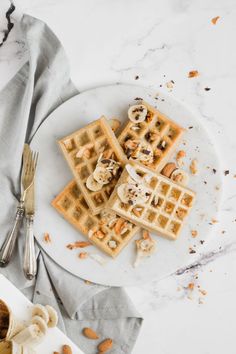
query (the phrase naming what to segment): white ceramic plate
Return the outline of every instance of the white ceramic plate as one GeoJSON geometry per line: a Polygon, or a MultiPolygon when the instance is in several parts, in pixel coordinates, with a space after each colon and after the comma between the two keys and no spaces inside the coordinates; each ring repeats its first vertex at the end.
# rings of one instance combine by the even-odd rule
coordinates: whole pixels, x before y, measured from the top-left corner
{"type": "MultiPolygon", "coordinates": [[[[216,188],[221,187],[221,179],[218,172],[213,173],[213,168],[218,171],[218,161],[214,147],[206,132],[192,112],[181,103],[175,100],[171,96],[161,93],[157,96],[151,93],[149,89],[130,85],[114,85],[102,87],[87,91],[73,98],[61,106],[50,115],[40,128],[32,142],[32,148],[38,151],[40,156],[36,184],[37,210],[35,226],[35,236],[42,247],[57,263],[70,272],[84,279],[105,285],[118,286],[139,285],[151,280],[160,278],[193,261],[203,248],[201,241],[207,240],[212,229],[211,219],[216,217],[221,192],[216,188]],[[186,168],[188,168],[191,158],[196,158],[199,162],[199,171],[198,175],[191,177],[189,185],[197,194],[197,201],[178,240],[170,241],[154,235],[157,242],[157,253],[145,261],[137,268],[132,267],[135,257],[135,246],[132,240],[128,246],[115,260],[105,256],[108,261],[105,266],[101,266],[91,259],[82,260],[78,259],[78,250],[67,250],[66,245],[77,240],[84,240],[83,236],[61,217],[50,205],[52,200],[73,177],[57,145],[56,140],[65,136],[92,121],[99,118],[103,114],[109,118],[116,116],[125,123],[127,116],[128,105],[134,103],[135,97],[141,97],[157,107],[161,111],[187,129],[186,133],[179,147],[187,151],[186,168]],[[52,244],[44,244],[43,235],[46,231],[50,233],[52,240],[52,244]],[[190,230],[197,230],[199,236],[193,240],[190,230]],[[193,248],[197,252],[189,254],[189,247],[193,248]]],[[[90,252],[102,254],[99,250],[92,246],[90,252]]]]}
{"type": "MultiPolygon", "coordinates": [[[[32,303],[11,283],[7,280],[4,276],[0,275],[0,298],[7,303],[7,304],[18,319],[24,321],[29,321],[31,312],[32,303]]],[[[48,329],[48,333],[43,340],[35,349],[37,354],[51,354],[55,351],[59,351],[64,344],[70,345],[72,349],[74,354],[84,354],[76,345],[57,328],[48,329]]]]}

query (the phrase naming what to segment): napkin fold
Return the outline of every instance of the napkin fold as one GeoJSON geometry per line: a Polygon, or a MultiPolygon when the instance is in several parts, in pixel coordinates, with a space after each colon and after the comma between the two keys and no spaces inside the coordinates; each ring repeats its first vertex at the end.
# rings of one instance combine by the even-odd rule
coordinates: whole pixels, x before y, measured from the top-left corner
{"type": "MultiPolygon", "coordinates": [[[[65,53],[61,44],[58,39],[45,23],[28,15],[24,15],[21,20],[20,27],[23,39],[28,47],[28,60],[14,77],[0,93],[0,216],[0,245],[2,244],[13,221],[20,194],[21,157],[24,143],[32,140],[37,131],[51,112],[64,102],[78,93],[70,79],[69,67],[65,53]]],[[[111,337],[114,341],[114,346],[110,353],[117,354],[127,354],[131,353],[143,320],[122,288],[112,288],[86,282],[66,271],[57,264],[37,246],[38,275],[35,281],[29,281],[24,278],[22,267],[24,240],[23,228],[22,227],[12,261],[7,268],[0,268],[1,272],[26,294],[29,299],[36,303],[49,304],[55,307],[59,313],[59,327],[87,354],[96,353],[96,342],[88,340],[81,335],[82,328],[91,327],[100,334],[100,338],[111,337]]]]}

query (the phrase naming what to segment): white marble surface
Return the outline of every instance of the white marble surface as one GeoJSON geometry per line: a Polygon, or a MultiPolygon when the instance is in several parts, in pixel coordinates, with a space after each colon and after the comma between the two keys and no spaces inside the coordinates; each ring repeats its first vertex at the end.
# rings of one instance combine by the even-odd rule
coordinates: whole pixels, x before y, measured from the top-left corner
{"type": "MultiPolygon", "coordinates": [[[[203,123],[212,135],[220,155],[222,164],[221,169],[225,186],[221,213],[213,241],[206,247],[204,256],[189,269],[183,269],[165,279],[137,288],[127,289],[130,295],[145,319],[142,331],[134,349],[134,354],[189,354],[235,354],[234,336],[236,281],[235,235],[236,227],[236,191],[235,124],[236,102],[235,98],[236,60],[235,23],[236,7],[236,0],[59,0],[15,0],[16,8],[15,17],[20,16],[20,10],[42,19],[48,23],[64,44],[70,61],[72,77],[80,91],[103,84],[118,82],[146,85],[155,89],[162,85],[164,90],[170,91],[164,84],[170,80],[175,82],[172,94],[186,103],[200,116],[203,123]],[[200,77],[188,79],[188,71],[197,69],[200,77]],[[216,25],[211,24],[211,17],[221,16],[216,25]],[[188,289],[189,282],[196,284],[193,291],[188,289]],[[199,293],[202,289],[207,291],[206,295],[199,293]],[[229,170],[229,174],[224,177],[224,170],[229,170]],[[211,90],[205,91],[208,86],[211,90]]],[[[26,59],[27,49],[16,24],[6,42],[0,49],[0,87],[4,86],[26,59]]],[[[9,0],[0,0],[0,31],[4,30],[6,23],[4,17],[9,4],[9,0]]]]}

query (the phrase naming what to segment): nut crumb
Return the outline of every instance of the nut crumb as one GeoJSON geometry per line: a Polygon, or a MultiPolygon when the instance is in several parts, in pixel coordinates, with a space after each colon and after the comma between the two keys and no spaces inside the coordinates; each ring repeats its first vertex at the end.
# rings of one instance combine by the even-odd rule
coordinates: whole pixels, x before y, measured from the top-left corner
{"type": "Polygon", "coordinates": [[[88,258],[88,253],[86,252],[83,252],[79,253],[78,257],[81,259],[84,259],[88,258]]]}
{"type": "Polygon", "coordinates": [[[202,289],[199,289],[199,292],[204,296],[208,295],[207,294],[207,291],[202,289]]]}
{"type": "Polygon", "coordinates": [[[217,16],[211,19],[211,22],[214,26],[216,24],[220,17],[221,16],[217,16]]]}
{"type": "Polygon", "coordinates": [[[191,162],[190,167],[189,165],[190,172],[194,175],[196,175],[198,171],[197,160],[195,159],[194,158],[191,162]]]}
{"type": "Polygon", "coordinates": [[[66,247],[71,250],[78,248],[82,248],[87,247],[91,245],[91,243],[87,241],[77,241],[73,243],[67,245],[66,247]]]}
{"type": "Polygon", "coordinates": [[[193,238],[197,237],[198,235],[198,234],[197,230],[191,230],[191,234],[193,238]]]}
{"type": "Polygon", "coordinates": [[[50,233],[45,233],[43,237],[44,242],[49,244],[50,243],[52,242],[51,238],[49,234],[50,233]]]}
{"type": "Polygon", "coordinates": [[[199,76],[199,72],[196,70],[191,70],[193,71],[189,71],[188,76],[188,78],[193,78],[199,76]]]}
{"type": "Polygon", "coordinates": [[[192,291],[194,288],[195,284],[193,283],[189,283],[188,285],[188,289],[190,289],[192,291]]]}

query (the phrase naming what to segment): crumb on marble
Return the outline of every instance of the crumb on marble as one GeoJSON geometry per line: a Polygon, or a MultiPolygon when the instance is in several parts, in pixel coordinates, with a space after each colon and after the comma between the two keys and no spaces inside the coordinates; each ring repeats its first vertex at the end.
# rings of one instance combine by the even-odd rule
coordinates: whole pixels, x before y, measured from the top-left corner
{"type": "Polygon", "coordinates": [[[51,238],[49,234],[50,233],[44,233],[44,234],[43,238],[44,242],[48,244],[52,242],[51,238]]]}
{"type": "Polygon", "coordinates": [[[229,170],[225,170],[224,173],[225,177],[226,176],[229,174],[229,170]]]}
{"type": "Polygon", "coordinates": [[[212,89],[208,87],[205,87],[204,90],[206,91],[210,91],[212,89]]]}
{"type": "Polygon", "coordinates": [[[216,25],[217,22],[220,18],[220,16],[217,16],[211,19],[211,23],[214,25],[216,25]]]}
{"type": "Polygon", "coordinates": [[[198,164],[196,159],[193,159],[190,164],[189,168],[192,175],[196,175],[198,171],[198,164]]]}
{"type": "Polygon", "coordinates": [[[188,76],[188,78],[192,78],[200,76],[199,75],[199,74],[198,70],[191,70],[193,71],[189,71],[188,76]]]}
{"type": "Polygon", "coordinates": [[[198,236],[198,231],[196,230],[191,230],[191,234],[193,238],[194,238],[198,236]]]}
{"type": "Polygon", "coordinates": [[[138,80],[139,79],[139,75],[136,75],[135,78],[135,80],[138,80]]]}

